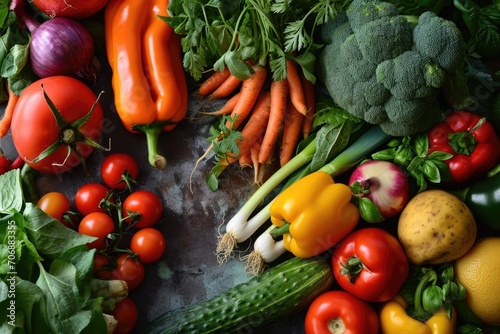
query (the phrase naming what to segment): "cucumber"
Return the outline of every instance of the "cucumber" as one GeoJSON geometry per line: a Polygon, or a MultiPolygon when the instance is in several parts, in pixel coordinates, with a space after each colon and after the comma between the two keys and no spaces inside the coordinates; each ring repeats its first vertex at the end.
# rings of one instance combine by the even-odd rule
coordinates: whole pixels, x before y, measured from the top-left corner
{"type": "Polygon", "coordinates": [[[324,260],[314,259],[303,259],[295,257],[281,263],[259,275],[253,277],[246,282],[236,285],[225,292],[211,299],[170,311],[158,317],[143,332],[144,334],[161,333],[165,334],[170,333],[231,333],[245,328],[251,329],[285,315],[300,311],[306,307],[320,294],[330,289],[334,279],[330,264],[324,260]]]}

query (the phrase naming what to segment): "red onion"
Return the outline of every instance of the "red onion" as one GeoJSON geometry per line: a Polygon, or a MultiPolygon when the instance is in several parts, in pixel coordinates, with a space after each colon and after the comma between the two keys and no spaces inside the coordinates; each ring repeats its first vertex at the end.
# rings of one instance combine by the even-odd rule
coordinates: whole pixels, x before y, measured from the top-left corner
{"type": "Polygon", "coordinates": [[[354,194],[359,197],[367,197],[374,203],[379,210],[381,215],[386,219],[394,216],[400,213],[409,200],[409,184],[408,179],[401,169],[396,164],[387,161],[369,160],[358,166],[353,172],[350,177],[349,184],[353,190],[354,194]]]}
{"type": "Polygon", "coordinates": [[[93,38],[87,29],[80,23],[75,20],[68,18],[54,18],[46,21],[40,24],[36,22],[28,15],[24,9],[24,1],[13,0],[10,8],[16,13],[17,19],[28,28],[31,34],[30,53],[30,58],[31,66],[35,74],[41,78],[52,76],[61,75],[77,77],[87,79],[95,79],[98,73],[99,64],[94,54],[95,47],[93,38]]]}

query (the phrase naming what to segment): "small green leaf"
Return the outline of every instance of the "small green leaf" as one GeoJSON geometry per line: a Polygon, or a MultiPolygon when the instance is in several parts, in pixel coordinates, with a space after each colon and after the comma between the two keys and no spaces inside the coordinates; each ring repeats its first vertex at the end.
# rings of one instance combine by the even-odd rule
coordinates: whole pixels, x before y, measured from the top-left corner
{"type": "Polygon", "coordinates": [[[422,166],[422,171],[425,176],[430,182],[435,183],[439,183],[441,182],[441,178],[439,169],[435,164],[433,161],[428,160],[424,160],[424,162],[422,166]]]}
{"type": "Polygon", "coordinates": [[[431,285],[423,290],[422,297],[422,305],[425,311],[426,311],[430,314],[436,313],[443,305],[443,291],[439,286],[435,285],[431,285]]]}
{"type": "Polygon", "coordinates": [[[370,223],[379,223],[385,220],[385,219],[380,212],[379,208],[375,205],[373,201],[367,197],[361,197],[358,204],[360,216],[367,222],[370,223]]]}
{"type": "Polygon", "coordinates": [[[1,67],[1,77],[6,78],[17,75],[21,71],[28,62],[29,50],[29,44],[23,45],[17,44],[12,47],[7,55],[4,60],[1,67]]]}
{"type": "Polygon", "coordinates": [[[393,161],[396,155],[396,149],[394,148],[387,148],[389,149],[382,150],[371,155],[372,159],[376,160],[393,161]]]}
{"type": "Polygon", "coordinates": [[[414,148],[417,156],[422,157],[426,157],[429,149],[429,143],[427,134],[423,133],[422,134],[418,134],[415,136],[414,143],[414,148]]]}
{"type": "Polygon", "coordinates": [[[429,160],[433,160],[444,161],[449,159],[453,157],[453,154],[441,151],[434,151],[427,156],[427,157],[429,160]]]}
{"type": "Polygon", "coordinates": [[[399,165],[404,165],[408,164],[412,160],[414,156],[413,151],[410,147],[399,147],[401,148],[396,151],[396,153],[394,157],[394,163],[395,163],[399,165]]]}

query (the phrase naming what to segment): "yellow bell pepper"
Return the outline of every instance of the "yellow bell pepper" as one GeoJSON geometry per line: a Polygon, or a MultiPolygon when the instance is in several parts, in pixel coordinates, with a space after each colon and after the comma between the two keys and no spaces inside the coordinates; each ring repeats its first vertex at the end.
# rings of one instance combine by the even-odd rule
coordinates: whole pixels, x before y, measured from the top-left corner
{"type": "Polygon", "coordinates": [[[448,317],[444,308],[442,308],[432,316],[427,321],[423,322],[417,320],[408,315],[405,310],[407,306],[406,301],[399,294],[397,297],[383,304],[381,308],[379,317],[380,323],[381,333],[386,334],[452,334],[456,333],[456,320],[457,316],[454,308],[452,306],[452,317],[448,317]]]}
{"type": "Polygon", "coordinates": [[[356,206],[350,202],[352,197],[351,189],[347,185],[335,182],[327,172],[317,171],[295,182],[276,197],[270,207],[271,221],[276,226],[274,235],[283,235],[284,247],[296,256],[302,258],[308,258],[319,254],[332,247],[355,228],[359,220],[359,212],[356,206]]]}

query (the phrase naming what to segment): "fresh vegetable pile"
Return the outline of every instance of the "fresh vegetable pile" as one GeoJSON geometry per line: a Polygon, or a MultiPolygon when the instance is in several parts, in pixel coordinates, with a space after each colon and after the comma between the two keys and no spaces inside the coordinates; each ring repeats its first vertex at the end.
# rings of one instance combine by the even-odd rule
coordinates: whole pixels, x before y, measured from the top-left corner
{"type": "MultiPolygon", "coordinates": [[[[10,143],[17,156],[11,157],[0,149],[0,309],[2,333],[134,333],[199,333],[256,331],[292,317],[300,319],[298,331],[308,333],[497,333],[500,329],[500,290],[498,286],[500,238],[500,110],[499,106],[500,4],[496,1],[300,0],[243,0],[233,1],[157,0],[146,3],[126,0],[88,1],[82,6],[67,0],[0,0],[1,64],[0,96],[6,107],[0,122],[0,143],[10,143]],[[172,214],[163,197],[166,185],[147,182],[161,173],[172,173],[173,184],[189,190],[182,194],[181,222],[172,228],[185,252],[175,258],[181,263],[198,249],[225,270],[240,259],[244,282],[219,281],[223,293],[206,292],[198,301],[165,301],[161,287],[143,283],[154,274],[165,284],[185,279],[219,280],[220,275],[207,276],[204,268],[171,270],[162,220],[172,214]],[[245,182],[256,189],[247,197],[237,188],[236,208],[214,204],[226,220],[209,225],[210,234],[191,236],[192,230],[202,230],[189,219],[196,210],[204,211],[201,223],[207,225],[209,207],[192,188],[197,167],[208,173],[201,183],[215,197],[220,178],[232,179],[243,166],[254,167],[245,182]],[[182,148],[193,161],[190,178],[166,167],[166,158],[160,154],[163,132],[169,132],[165,148],[176,142],[178,128],[192,136],[199,114],[211,121],[206,127],[207,147],[198,147],[204,154],[182,148]],[[103,140],[118,123],[127,135],[144,134],[148,143],[145,152],[121,152],[103,140]],[[140,303],[146,292],[156,299],[161,314],[141,310],[140,303]],[[104,73],[110,77],[110,92],[97,91],[95,84],[104,73]],[[201,106],[193,119],[187,119],[192,96],[201,106]],[[81,170],[89,179],[71,180],[76,170],[81,170]],[[206,156],[216,163],[212,168],[200,165],[206,156]],[[144,153],[145,163],[136,160],[134,153],[144,153]],[[59,182],[46,187],[48,177],[59,182]],[[77,189],[68,187],[78,180],[77,189]]],[[[189,289],[195,290],[199,281],[189,281],[189,289]]],[[[182,165],[170,159],[172,168],[182,165]]]]}

